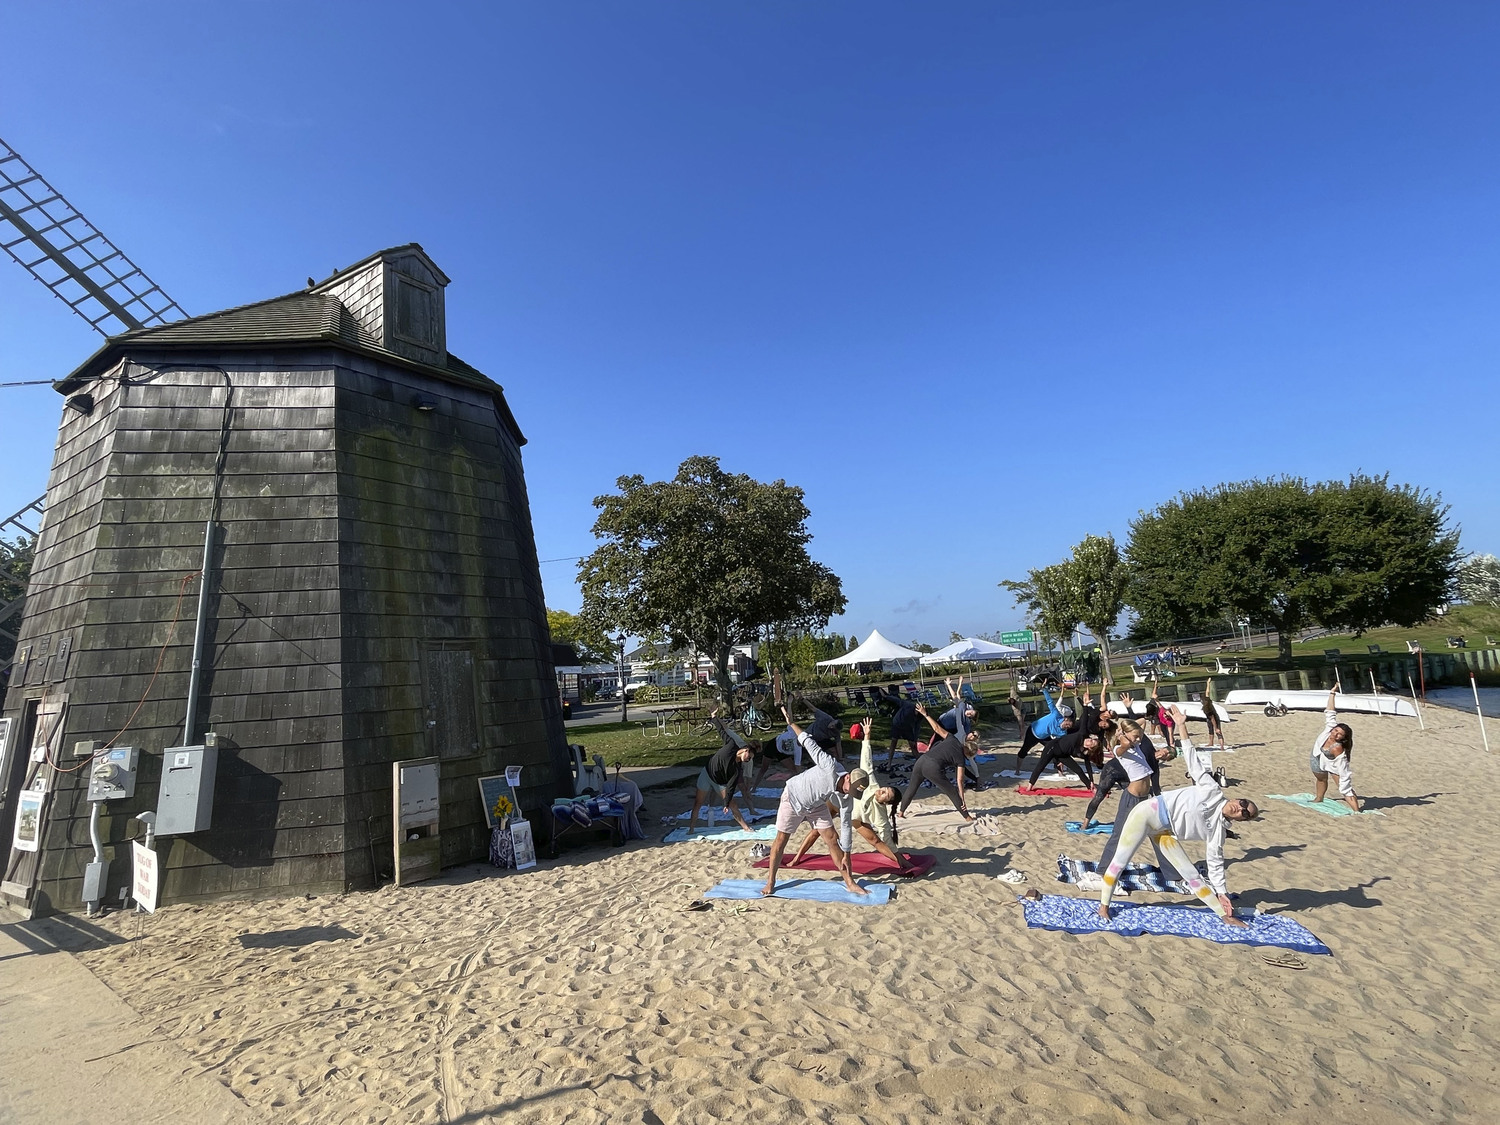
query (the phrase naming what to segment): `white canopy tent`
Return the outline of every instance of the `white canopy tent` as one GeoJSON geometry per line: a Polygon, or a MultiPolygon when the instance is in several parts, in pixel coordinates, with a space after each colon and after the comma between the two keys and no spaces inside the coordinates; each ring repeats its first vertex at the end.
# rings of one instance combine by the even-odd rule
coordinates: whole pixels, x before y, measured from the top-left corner
{"type": "Polygon", "coordinates": [[[934,652],[920,657],[921,665],[928,666],[950,663],[979,663],[1025,655],[1026,650],[978,638],[964,638],[934,652]]]}
{"type": "Polygon", "coordinates": [[[897,665],[899,671],[908,671],[915,667],[922,654],[891,642],[876,630],[872,630],[871,634],[862,644],[842,656],[817,662],[819,667],[840,667],[864,664],[897,665]]]}

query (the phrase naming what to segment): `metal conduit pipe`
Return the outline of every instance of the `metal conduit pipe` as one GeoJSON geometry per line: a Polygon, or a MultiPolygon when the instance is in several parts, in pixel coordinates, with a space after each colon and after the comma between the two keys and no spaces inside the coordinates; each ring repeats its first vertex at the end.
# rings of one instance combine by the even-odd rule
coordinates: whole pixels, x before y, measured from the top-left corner
{"type": "Polygon", "coordinates": [[[194,745],[193,735],[196,724],[199,699],[204,628],[208,602],[209,580],[215,532],[215,522],[211,519],[206,524],[192,657],[190,678],[184,725],[180,744],[184,746],[194,745]]]}

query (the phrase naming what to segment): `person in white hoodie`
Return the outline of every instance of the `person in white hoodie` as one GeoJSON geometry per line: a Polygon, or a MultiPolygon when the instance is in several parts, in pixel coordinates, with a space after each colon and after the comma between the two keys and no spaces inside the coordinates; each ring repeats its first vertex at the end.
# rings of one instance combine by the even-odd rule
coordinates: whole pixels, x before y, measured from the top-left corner
{"type": "MultiPolygon", "coordinates": [[[[1167,790],[1132,809],[1120,837],[1119,845],[1102,878],[1099,913],[1104,920],[1110,920],[1110,903],[1120,874],[1146,838],[1151,838],[1161,853],[1182,873],[1194,894],[1213,908],[1225,924],[1243,927],[1246,923],[1234,917],[1224,877],[1223,845],[1228,821],[1256,820],[1261,810],[1249,799],[1227,799],[1204,759],[1200,758],[1191,740],[1181,739],[1181,752],[1194,785],[1167,790]],[[1205,840],[1209,883],[1204,883],[1179,840],[1205,840]]],[[[1185,729],[1185,717],[1179,707],[1172,707],[1179,732],[1185,729]]]]}

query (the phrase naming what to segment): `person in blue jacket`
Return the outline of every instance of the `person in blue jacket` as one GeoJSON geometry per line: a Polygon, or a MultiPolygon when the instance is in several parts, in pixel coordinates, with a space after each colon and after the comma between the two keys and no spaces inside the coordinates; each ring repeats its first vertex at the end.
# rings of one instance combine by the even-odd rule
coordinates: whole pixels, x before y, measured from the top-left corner
{"type": "Polygon", "coordinates": [[[1023,760],[1031,747],[1041,745],[1050,748],[1051,741],[1074,729],[1075,723],[1074,714],[1072,708],[1055,703],[1049,691],[1043,687],[1043,695],[1049,710],[1024,729],[1021,746],[1017,753],[1017,765],[1023,760]]]}

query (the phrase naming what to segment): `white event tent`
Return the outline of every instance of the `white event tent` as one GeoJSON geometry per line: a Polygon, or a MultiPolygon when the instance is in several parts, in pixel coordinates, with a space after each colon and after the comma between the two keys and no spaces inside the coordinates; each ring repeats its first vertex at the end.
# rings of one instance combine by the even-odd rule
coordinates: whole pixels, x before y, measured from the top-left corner
{"type": "Polygon", "coordinates": [[[1025,655],[1025,650],[1007,645],[972,637],[956,641],[934,652],[920,657],[921,665],[928,666],[949,663],[979,663],[1025,655]]]}
{"type": "Polygon", "coordinates": [[[819,667],[849,666],[863,664],[893,664],[901,671],[908,671],[915,667],[922,654],[890,641],[876,630],[872,630],[870,636],[857,647],[842,656],[817,662],[819,667]]]}

